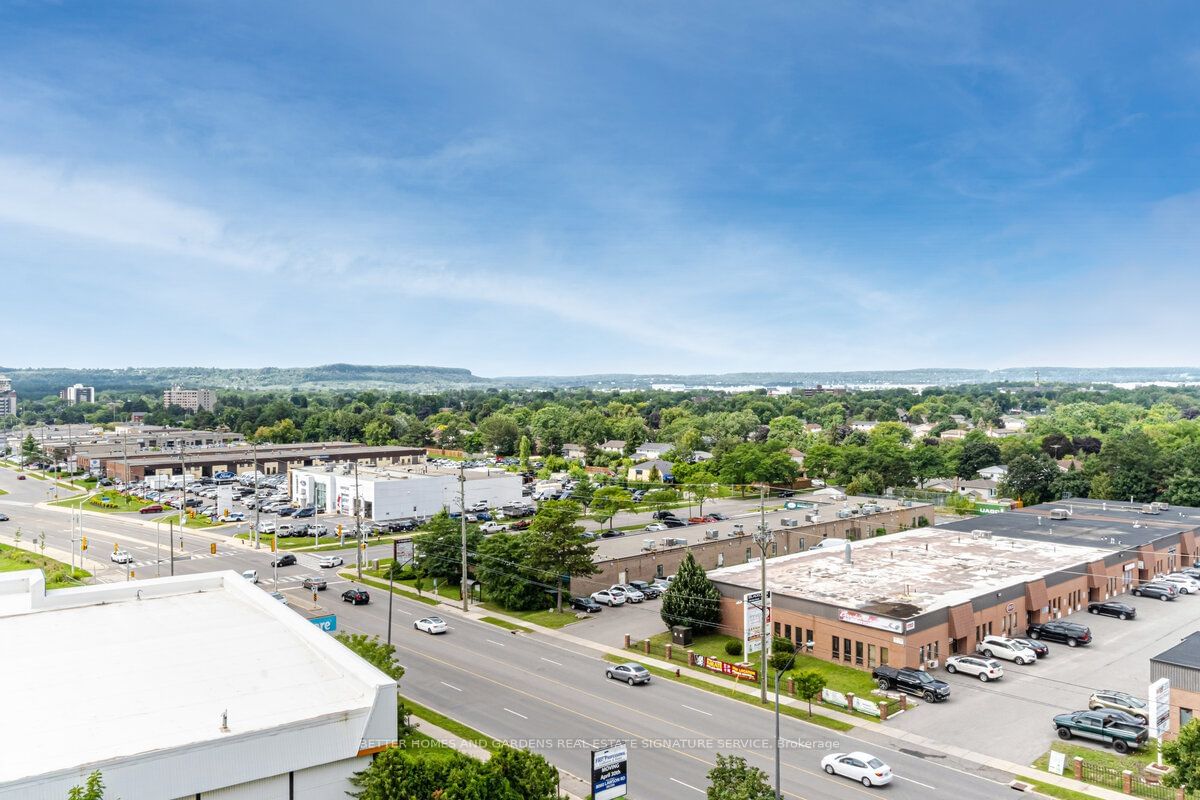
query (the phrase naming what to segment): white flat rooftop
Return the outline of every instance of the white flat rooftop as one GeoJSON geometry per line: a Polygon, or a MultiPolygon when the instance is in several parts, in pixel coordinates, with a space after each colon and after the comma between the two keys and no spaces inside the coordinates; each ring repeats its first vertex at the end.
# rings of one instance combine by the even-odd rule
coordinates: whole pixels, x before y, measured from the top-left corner
{"type": "MultiPolygon", "coordinates": [[[[443,468],[423,464],[407,465],[358,467],[358,481],[418,480],[439,477],[452,477],[457,479],[460,473],[457,469],[443,468]]],[[[510,476],[515,479],[520,479],[519,475],[500,468],[473,467],[462,471],[467,481],[510,476]]],[[[299,467],[292,469],[292,473],[309,474],[316,476],[335,474],[341,477],[354,477],[354,470],[344,471],[342,465],[335,465],[332,469],[322,466],[299,467]]]]}
{"type": "MultiPolygon", "coordinates": [[[[845,561],[845,547],[811,550],[767,560],[767,587],[773,592],[851,609],[908,608],[907,614],[894,609],[890,616],[909,617],[966,602],[978,596],[1110,555],[1110,549],[1001,537],[974,537],[971,533],[929,527],[852,542],[852,564],[845,561]]],[[[712,580],[746,587],[751,592],[760,586],[760,567],[757,558],[749,563],[709,571],[712,580]]]]}
{"type": "MultiPolygon", "coordinates": [[[[11,782],[78,770],[82,765],[117,764],[175,752],[171,763],[218,774],[219,785],[233,785],[230,773],[241,769],[252,780],[257,770],[288,768],[271,749],[287,749],[289,731],[305,737],[309,752],[289,754],[292,759],[323,761],[354,757],[369,741],[395,740],[395,683],[293,611],[231,571],[43,592],[34,571],[0,575],[0,642],[4,642],[0,671],[4,679],[6,716],[22,733],[8,737],[0,767],[0,796],[11,782]],[[236,763],[222,750],[238,747],[236,763]],[[220,729],[226,711],[229,731],[220,729]]],[[[120,788],[120,769],[111,780],[108,766],[104,776],[116,797],[120,788]]]]}

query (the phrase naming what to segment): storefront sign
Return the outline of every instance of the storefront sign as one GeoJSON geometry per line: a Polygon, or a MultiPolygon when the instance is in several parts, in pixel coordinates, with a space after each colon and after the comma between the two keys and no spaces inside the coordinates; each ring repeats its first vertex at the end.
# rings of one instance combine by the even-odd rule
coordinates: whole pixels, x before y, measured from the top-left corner
{"type": "Polygon", "coordinates": [[[693,665],[697,666],[716,672],[732,676],[740,680],[746,680],[752,682],[757,682],[759,674],[757,670],[753,668],[723,661],[718,659],[697,654],[693,654],[693,665]]]}
{"type": "Polygon", "coordinates": [[[748,656],[761,650],[763,645],[762,639],[763,631],[770,628],[771,591],[767,591],[766,595],[765,620],[764,624],[764,611],[761,592],[751,592],[743,595],[743,652],[748,656]]]}
{"type": "Polygon", "coordinates": [[[1009,603],[1006,607],[1006,613],[1013,613],[1016,608],[1015,603],[1009,603]]]}
{"type": "Polygon", "coordinates": [[[900,621],[852,610],[839,609],[838,614],[839,620],[849,623],[903,634],[905,627],[900,621]]]}
{"type": "Polygon", "coordinates": [[[1052,773],[1060,776],[1064,774],[1065,760],[1065,753],[1051,750],[1047,769],[1052,773]]]}
{"type": "Polygon", "coordinates": [[[846,695],[840,692],[826,688],[823,688],[821,695],[822,701],[828,704],[843,708],[848,708],[848,701],[846,695]]]}
{"type": "Polygon", "coordinates": [[[853,710],[876,717],[880,717],[880,708],[878,704],[874,702],[861,697],[855,696],[853,700],[853,710]]]}

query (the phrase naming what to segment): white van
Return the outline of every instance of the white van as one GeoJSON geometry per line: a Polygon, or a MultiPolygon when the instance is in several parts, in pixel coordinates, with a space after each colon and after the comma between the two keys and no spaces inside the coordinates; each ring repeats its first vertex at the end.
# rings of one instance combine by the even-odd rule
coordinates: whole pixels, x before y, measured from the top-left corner
{"type": "Polygon", "coordinates": [[[258,582],[258,577],[257,570],[253,569],[249,569],[242,573],[242,577],[249,582],[257,584],[258,582]]]}
{"type": "Polygon", "coordinates": [[[810,549],[814,550],[823,549],[831,549],[840,547],[844,548],[847,543],[847,539],[835,538],[826,538],[813,545],[810,549]]]}

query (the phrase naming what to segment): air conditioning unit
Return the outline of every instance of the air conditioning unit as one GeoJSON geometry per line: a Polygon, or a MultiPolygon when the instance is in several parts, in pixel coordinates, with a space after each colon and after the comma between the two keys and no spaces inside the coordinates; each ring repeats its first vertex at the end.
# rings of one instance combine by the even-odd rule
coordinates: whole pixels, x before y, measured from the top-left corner
{"type": "Polygon", "coordinates": [[[940,661],[935,659],[933,660],[928,660],[926,663],[926,668],[931,670],[939,668],[940,661]]]}

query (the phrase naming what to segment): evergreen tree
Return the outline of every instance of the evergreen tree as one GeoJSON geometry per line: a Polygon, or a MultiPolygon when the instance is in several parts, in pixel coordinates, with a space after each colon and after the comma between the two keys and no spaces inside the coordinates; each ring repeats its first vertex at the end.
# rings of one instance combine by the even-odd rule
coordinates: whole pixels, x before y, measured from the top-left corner
{"type": "Polygon", "coordinates": [[[720,593],[713,583],[709,580],[704,570],[695,560],[690,550],[685,556],[674,579],[663,595],[660,612],[661,619],[668,628],[677,625],[691,626],[696,634],[707,633],[715,629],[720,620],[720,593]]]}

